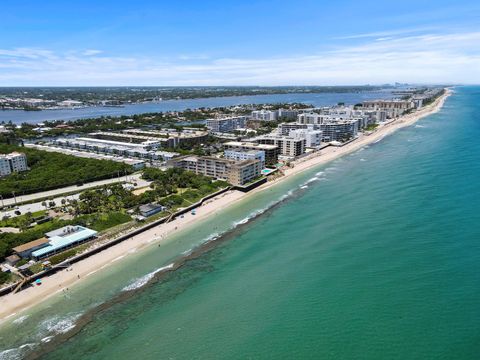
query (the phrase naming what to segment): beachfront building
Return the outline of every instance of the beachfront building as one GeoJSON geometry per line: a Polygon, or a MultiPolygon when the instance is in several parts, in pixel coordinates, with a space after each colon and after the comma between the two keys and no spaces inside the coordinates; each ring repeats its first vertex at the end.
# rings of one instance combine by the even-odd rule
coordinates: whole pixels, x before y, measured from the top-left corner
{"type": "Polygon", "coordinates": [[[164,206],[156,204],[143,204],[145,205],[140,205],[138,210],[141,216],[145,218],[152,216],[156,214],[165,210],[166,209],[164,206]]]}
{"type": "Polygon", "coordinates": [[[261,144],[253,142],[247,142],[231,141],[223,144],[225,150],[250,151],[248,150],[259,151],[263,151],[265,155],[265,164],[271,166],[275,165],[278,161],[278,146],[274,145],[265,144],[261,144]]]}
{"type": "Polygon", "coordinates": [[[259,160],[254,159],[233,163],[229,168],[227,180],[230,184],[235,185],[244,185],[260,177],[263,168],[262,164],[259,160]]]}
{"type": "Polygon", "coordinates": [[[288,136],[292,130],[293,131],[303,129],[318,130],[319,128],[317,124],[308,124],[300,123],[296,122],[298,123],[282,123],[278,125],[277,130],[277,134],[280,136],[288,136]]]}
{"type": "Polygon", "coordinates": [[[306,139],[302,138],[296,138],[288,136],[281,136],[270,134],[271,135],[266,135],[256,138],[256,142],[260,144],[277,146],[279,150],[279,154],[284,156],[293,157],[297,157],[303,155],[305,152],[306,139]]]}
{"type": "Polygon", "coordinates": [[[358,122],[354,120],[346,120],[342,121],[319,124],[319,128],[322,132],[322,141],[327,142],[335,141],[342,142],[352,139],[358,136],[358,122]]]}
{"type": "Polygon", "coordinates": [[[352,120],[356,120],[359,124],[359,129],[360,129],[370,124],[374,124],[380,122],[385,122],[387,115],[387,111],[381,109],[371,108],[363,108],[352,106],[343,106],[325,107],[315,109],[315,112],[312,111],[299,114],[297,118],[297,123],[301,124],[312,125],[339,122],[352,120]]]}
{"type": "Polygon", "coordinates": [[[265,152],[261,150],[234,150],[230,149],[232,150],[225,150],[224,153],[224,158],[238,162],[248,160],[259,160],[262,170],[265,166],[265,152]]]}
{"type": "Polygon", "coordinates": [[[23,258],[32,258],[36,260],[42,259],[63,251],[67,249],[78,245],[95,238],[97,234],[97,231],[81,226],[75,225],[69,225],[53,231],[46,233],[44,237],[40,239],[18,246],[13,249],[14,253],[23,258]]]}
{"type": "Polygon", "coordinates": [[[277,132],[278,136],[291,136],[297,138],[305,138],[307,148],[316,148],[320,147],[323,138],[323,134],[320,129],[320,125],[316,124],[285,123],[283,123],[278,125],[277,132]]]}
{"type": "Polygon", "coordinates": [[[355,118],[357,119],[332,121],[316,124],[294,123],[289,123],[279,124],[277,131],[278,136],[290,136],[290,134],[296,134],[297,138],[301,134],[307,136],[306,134],[310,133],[309,145],[306,138],[306,147],[316,147],[320,145],[313,145],[318,142],[318,138],[321,138],[321,142],[327,142],[336,141],[343,142],[349,139],[357,137],[359,128],[365,124],[364,118],[355,118]]]}
{"type": "Polygon", "coordinates": [[[12,173],[16,172],[20,172],[28,170],[26,154],[17,152],[13,152],[9,154],[0,154],[0,176],[6,176],[12,173]]]}
{"type": "Polygon", "coordinates": [[[209,130],[215,133],[220,133],[231,132],[237,129],[245,128],[246,124],[247,118],[246,116],[232,116],[234,117],[229,117],[210,119],[206,119],[206,125],[209,130]]]}
{"type": "Polygon", "coordinates": [[[227,179],[227,169],[229,161],[224,159],[214,158],[216,157],[198,156],[193,155],[191,156],[181,156],[172,160],[170,163],[172,166],[181,168],[185,170],[194,172],[196,174],[200,174],[214,178],[221,179],[227,179]]]}
{"type": "Polygon", "coordinates": [[[170,166],[177,167],[200,174],[214,178],[228,181],[231,185],[243,185],[260,176],[262,168],[260,160],[256,159],[240,161],[238,162],[233,160],[203,156],[183,156],[174,159],[170,162],[170,166]]]}
{"type": "Polygon", "coordinates": [[[43,247],[47,246],[48,242],[48,238],[44,237],[41,238],[36,240],[34,240],[29,242],[18,246],[12,249],[14,253],[15,254],[22,258],[26,259],[31,257],[32,252],[33,252],[43,247]]]}
{"type": "Polygon", "coordinates": [[[290,131],[289,135],[288,136],[293,138],[296,139],[305,140],[305,147],[310,148],[320,148],[322,140],[322,136],[323,132],[320,130],[313,130],[306,128],[308,129],[299,129],[290,131]]]}
{"type": "Polygon", "coordinates": [[[414,102],[410,100],[373,100],[369,101],[363,101],[363,109],[368,110],[382,110],[386,112],[388,118],[395,118],[401,115],[406,111],[415,108],[414,102]]]}
{"type": "Polygon", "coordinates": [[[439,96],[444,92],[444,88],[435,88],[431,89],[427,89],[422,93],[413,95],[411,99],[416,109],[423,107],[426,103],[428,103],[432,101],[439,96]]]}

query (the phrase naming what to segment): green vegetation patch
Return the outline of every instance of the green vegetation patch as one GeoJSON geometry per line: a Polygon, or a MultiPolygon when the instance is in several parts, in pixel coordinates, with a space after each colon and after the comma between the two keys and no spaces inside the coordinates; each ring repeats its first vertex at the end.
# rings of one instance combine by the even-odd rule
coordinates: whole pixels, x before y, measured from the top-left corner
{"type": "Polygon", "coordinates": [[[9,153],[13,151],[24,152],[27,157],[27,163],[30,170],[16,174],[13,174],[0,179],[0,194],[5,198],[12,197],[13,193],[17,195],[39,192],[77,184],[110,178],[120,175],[133,172],[132,166],[112,161],[83,158],[52,152],[48,152],[40,150],[3,144],[0,144],[0,153],[9,153]]]}
{"type": "Polygon", "coordinates": [[[93,216],[81,216],[76,220],[84,220],[81,222],[85,222],[88,227],[100,232],[121,224],[131,221],[132,219],[128,214],[120,212],[113,212],[109,213],[101,214],[96,214],[93,216]]]}
{"type": "Polygon", "coordinates": [[[65,251],[56,255],[52,256],[48,259],[52,265],[55,265],[60,263],[72,257],[85,250],[89,245],[88,244],[84,244],[65,251]]]}
{"type": "Polygon", "coordinates": [[[369,124],[369,125],[365,127],[365,131],[371,131],[375,130],[378,126],[378,124],[369,124]]]}
{"type": "Polygon", "coordinates": [[[13,227],[22,229],[23,228],[27,226],[37,218],[44,216],[47,212],[43,210],[42,211],[38,211],[33,213],[26,213],[26,214],[10,218],[7,218],[0,220],[0,227],[13,227]]]}
{"type": "Polygon", "coordinates": [[[0,285],[2,285],[8,283],[11,279],[12,276],[11,273],[8,273],[0,271],[0,285]]]}

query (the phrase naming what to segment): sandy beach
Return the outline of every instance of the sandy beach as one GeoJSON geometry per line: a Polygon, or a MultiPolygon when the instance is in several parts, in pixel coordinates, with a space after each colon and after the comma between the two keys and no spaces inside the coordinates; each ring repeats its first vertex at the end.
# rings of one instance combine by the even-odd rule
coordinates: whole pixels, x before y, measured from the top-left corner
{"type": "Polygon", "coordinates": [[[198,208],[195,216],[188,213],[184,216],[146,231],[71,266],[68,270],[60,271],[51,276],[44,278],[41,286],[33,286],[15,294],[9,294],[0,298],[0,323],[6,319],[17,314],[22,311],[39,303],[48,297],[60,291],[64,288],[72,286],[106,267],[135,250],[139,250],[153,243],[160,243],[166,240],[168,235],[199,222],[219,211],[242,199],[254,196],[258,192],[270,187],[283,180],[315,166],[321,165],[357,150],[366,145],[377,142],[399,129],[413,124],[420,119],[440,110],[446,99],[453,91],[447,89],[447,92],[432,104],[414,113],[402,117],[385,125],[381,125],[370,135],[360,135],[359,138],[341,147],[330,146],[316,153],[309,155],[294,162],[294,167],[284,169],[285,175],[267,183],[246,194],[238,191],[229,191],[208,201],[198,208]]]}

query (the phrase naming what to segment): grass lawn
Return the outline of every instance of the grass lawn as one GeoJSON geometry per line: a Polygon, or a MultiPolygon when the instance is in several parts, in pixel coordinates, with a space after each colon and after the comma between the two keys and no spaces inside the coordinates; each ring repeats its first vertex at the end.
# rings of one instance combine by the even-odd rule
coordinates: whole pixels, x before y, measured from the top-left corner
{"type": "Polygon", "coordinates": [[[128,214],[121,212],[113,212],[109,213],[88,215],[84,215],[77,218],[81,219],[88,227],[100,232],[121,224],[131,221],[132,219],[128,214]]]}
{"type": "MultiPolygon", "coordinates": [[[[23,222],[25,221],[28,216],[25,214],[22,215],[6,219],[4,219],[0,220],[0,227],[20,227],[23,222]]],[[[31,217],[38,217],[43,216],[47,213],[46,212],[45,210],[35,212],[31,213],[31,217]]]]}

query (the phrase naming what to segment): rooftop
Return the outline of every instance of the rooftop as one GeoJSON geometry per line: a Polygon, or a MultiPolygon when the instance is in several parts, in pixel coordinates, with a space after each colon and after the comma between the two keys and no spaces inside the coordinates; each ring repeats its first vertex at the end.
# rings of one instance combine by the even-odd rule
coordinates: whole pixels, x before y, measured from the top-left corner
{"type": "Polygon", "coordinates": [[[268,150],[276,149],[278,147],[275,145],[259,144],[252,142],[245,142],[231,141],[225,143],[226,146],[241,147],[245,146],[252,147],[259,149],[268,150]]]}
{"type": "Polygon", "coordinates": [[[80,226],[67,226],[62,228],[52,231],[46,234],[49,238],[48,240],[49,244],[42,248],[33,252],[32,255],[34,257],[41,257],[49,253],[60,250],[64,248],[82,241],[92,237],[96,235],[97,231],[80,226]]]}
{"type": "Polygon", "coordinates": [[[23,244],[18,246],[14,248],[13,249],[14,252],[19,253],[30,250],[31,249],[48,243],[50,241],[45,237],[23,244]]]}

